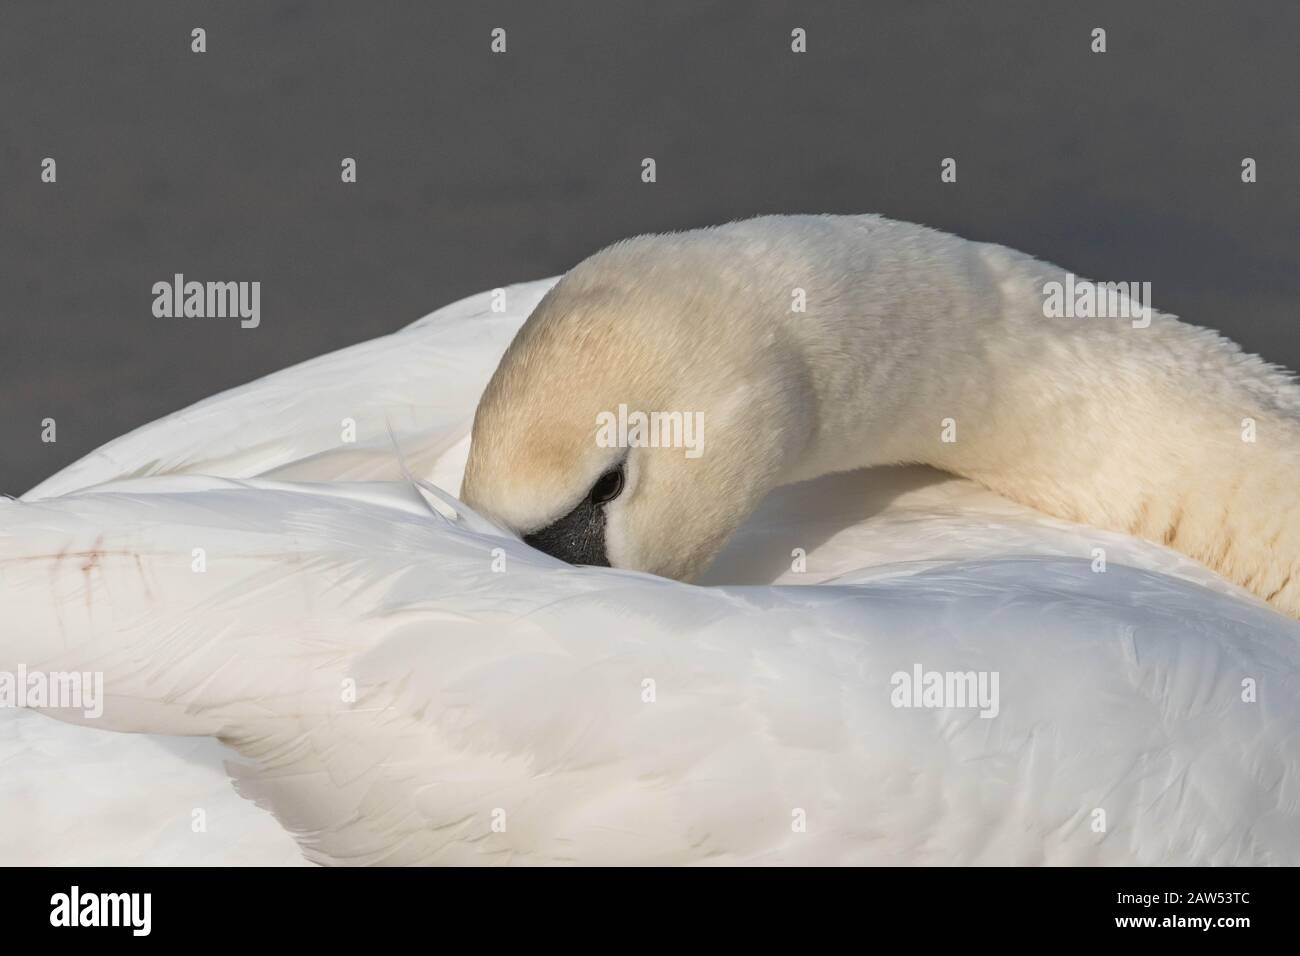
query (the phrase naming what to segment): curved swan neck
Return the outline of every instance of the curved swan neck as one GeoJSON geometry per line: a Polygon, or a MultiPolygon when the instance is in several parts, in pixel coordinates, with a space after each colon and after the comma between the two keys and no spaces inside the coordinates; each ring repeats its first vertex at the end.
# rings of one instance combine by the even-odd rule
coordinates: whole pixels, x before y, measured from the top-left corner
{"type": "MultiPolygon", "coordinates": [[[[778,325],[812,375],[795,393],[810,426],[805,446],[790,453],[782,479],[790,482],[850,468],[899,463],[929,464],[979,481],[997,492],[1064,519],[1135,534],[1179,549],[1294,616],[1300,616],[1300,508],[1295,493],[1300,473],[1300,391],[1288,377],[1215,333],[1150,309],[1149,287],[1135,286],[1136,300],[1120,303],[1122,315],[1059,314],[1058,288],[1080,306],[1087,280],[1014,251],[871,216],[853,217],[786,217],[727,226],[741,236],[753,230],[752,262],[765,264],[751,275],[765,309],[750,308],[778,325]],[[806,310],[791,309],[802,289],[806,310]]],[[[1093,311],[1116,310],[1106,286],[1094,286],[1093,311]]]]}

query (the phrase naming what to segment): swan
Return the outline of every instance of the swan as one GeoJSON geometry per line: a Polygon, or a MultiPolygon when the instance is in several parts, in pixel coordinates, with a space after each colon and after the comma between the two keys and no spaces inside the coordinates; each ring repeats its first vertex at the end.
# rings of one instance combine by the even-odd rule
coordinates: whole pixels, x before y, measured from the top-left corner
{"type": "MultiPolygon", "coordinates": [[[[544,533],[588,498],[619,449],[566,448],[562,421],[525,369],[546,361],[578,414],[610,369],[547,343],[579,284],[546,280],[481,293],[388,335],[213,397],[107,444],[0,509],[0,673],[93,671],[105,676],[102,715],[0,708],[0,861],[26,863],[586,863],[1294,864],[1300,862],[1300,624],[1281,605],[1163,543],[921,464],[856,471],[824,468],[830,447],[809,452],[801,473],[761,475],[742,431],[720,413],[756,404],[756,393],[724,394],[718,404],[667,395],[625,395],[632,409],[706,411],[704,453],[689,460],[682,449],[630,449],[606,535],[544,533]],[[676,485],[685,510],[661,544],[624,510],[675,472],[737,453],[735,486],[676,485]],[[537,459],[529,428],[504,433],[520,440],[519,456],[492,446],[491,420],[511,404],[539,428],[558,420],[556,455],[537,459]],[[969,676],[995,697],[926,700],[931,679],[969,676]],[[541,468],[535,497],[510,506],[499,493],[526,467],[541,468]],[[750,485],[767,487],[733,528],[728,517],[750,485]],[[567,562],[605,548],[606,565],[567,562]]],[[[664,288],[697,297],[667,272],[633,298],[656,305],[664,288]]],[[[823,410],[797,393],[779,417],[823,410]]],[[[592,289],[588,301],[629,302],[619,288],[592,289]]],[[[956,407],[959,444],[978,404],[956,407]]],[[[1243,356],[1243,381],[1273,380],[1243,356]]],[[[851,223],[776,222],[797,232],[851,223]]],[[[630,343],[605,346],[633,369],[630,343]]],[[[857,469],[859,450],[844,447],[846,469],[857,469]]]]}
{"type": "Polygon", "coordinates": [[[479,405],[464,489],[466,503],[556,555],[582,564],[610,564],[690,581],[702,571],[763,497],[775,487],[840,471],[887,464],[922,463],[964,476],[1051,515],[1171,545],[1295,617],[1300,610],[1300,389],[1285,375],[1216,334],[1155,312],[1134,323],[1108,318],[1047,319],[1043,306],[1050,287],[1067,285],[1064,271],[1008,249],[874,216],[779,216],[621,242],[581,262],[547,295],[505,354],[479,405]],[[709,450],[700,455],[593,441],[594,423],[614,409],[695,415],[703,422],[709,450]]]}

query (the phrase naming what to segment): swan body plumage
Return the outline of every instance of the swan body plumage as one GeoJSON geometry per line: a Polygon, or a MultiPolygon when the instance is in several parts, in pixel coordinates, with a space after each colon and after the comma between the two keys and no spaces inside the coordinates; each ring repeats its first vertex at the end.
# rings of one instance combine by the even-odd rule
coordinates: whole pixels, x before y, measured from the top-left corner
{"type": "MultiPolygon", "coordinates": [[[[505,519],[458,501],[476,404],[516,332],[556,283],[549,279],[504,290],[454,304],[393,335],[338,352],[209,399],[106,445],[0,510],[0,577],[5,615],[0,670],[102,671],[106,693],[102,718],[0,709],[0,801],[0,857],[9,862],[587,863],[1300,863],[1300,626],[1239,586],[1163,544],[1046,515],[969,480],[918,466],[832,473],[766,490],[692,584],[616,567],[575,567],[526,545],[505,519]],[[898,675],[929,671],[999,675],[996,717],[970,706],[900,706],[898,675]]],[[[538,501],[530,522],[547,520],[566,505],[538,501]]]]}

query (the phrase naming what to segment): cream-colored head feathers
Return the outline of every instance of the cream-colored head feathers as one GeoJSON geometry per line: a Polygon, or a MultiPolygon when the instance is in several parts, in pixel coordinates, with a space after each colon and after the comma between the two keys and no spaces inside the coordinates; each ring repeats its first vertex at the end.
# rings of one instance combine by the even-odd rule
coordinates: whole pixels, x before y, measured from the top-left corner
{"type": "Polygon", "coordinates": [[[628,240],[597,254],[571,271],[542,301],[506,352],[478,407],[462,495],[469,504],[517,533],[529,535],[551,525],[578,507],[601,476],[622,465],[624,471],[622,492],[602,506],[605,549],[609,564],[684,579],[696,576],[779,476],[786,456],[797,451],[800,406],[789,399],[791,353],[771,334],[754,334],[755,317],[741,314],[751,297],[743,288],[729,287],[725,275],[733,248],[725,235],[709,232],[628,240]],[[621,406],[627,414],[690,416],[703,427],[695,455],[683,447],[610,447],[600,441],[602,417],[618,417],[621,406]]]}

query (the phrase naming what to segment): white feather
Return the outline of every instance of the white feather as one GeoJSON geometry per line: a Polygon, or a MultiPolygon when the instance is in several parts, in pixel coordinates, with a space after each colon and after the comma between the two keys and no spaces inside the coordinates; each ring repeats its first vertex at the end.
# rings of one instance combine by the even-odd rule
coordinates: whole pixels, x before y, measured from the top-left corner
{"type": "Polygon", "coordinates": [[[968,483],[921,469],[842,475],[776,492],[730,545],[703,588],[618,570],[571,568],[508,537],[424,481],[455,491],[475,400],[512,333],[549,285],[513,287],[506,315],[488,313],[484,296],[448,308],[395,335],[323,358],[210,400],[116,441],[14,502],[0,502],[0,573],[6,602],[0,669],[102,670],[109,699],[95,729],[0,710],[0,850],[6,862],[283,862],[291,833],[312,861],[350,863],[579,862],[1256,864],[1300,862],[1300,626],[1169,549],[1044,518],[968,483]],[[973,709],[900,709],[891,705],[891,675],[919,664],[930,670],[999,672],[999,715],[985,720],[973,709]],[[214,788],[214,769],[230,752],[170,739],[113,736],[107,730],[217,737],[243,755],[229,767],[240,790],[280,822],[214,788]],[[337,428],[351,416],[367,444],[342,449],[337,428]],[[417,482],[404,481],[384,423],[389,421],[417,482]],[[792,573],[784,543],[805,542],[807,572],[792,573]],[[195,807],[211,808],[206,834],[187,828],[195,807]],[[1092,548],[1107,548],[1107,570],[1094,572],[1092,548]],[[1243,701],[1242,681],[1255,681],[1259,699],[1243,701]]]}

